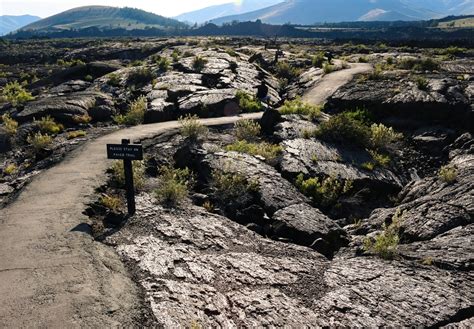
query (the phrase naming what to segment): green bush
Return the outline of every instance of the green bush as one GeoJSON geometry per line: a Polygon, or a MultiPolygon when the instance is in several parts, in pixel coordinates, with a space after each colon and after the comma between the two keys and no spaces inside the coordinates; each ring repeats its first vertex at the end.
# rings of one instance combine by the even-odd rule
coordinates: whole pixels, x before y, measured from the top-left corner
{"type": "Polygon", "coordinates": [[[314,134],[315,136],[327,141],[353,143],[365,147],[369,144],[371,136],[370,128],[360,121],[355,119],[346,113],[342,113],[331,117],[328,121],[324,122],[315,130],[314,134]]]}
{"type": "Polygon", "coordinates": [[[301,100],[301,98],[297,98],[291,101],[287,100],[281,108],[280,113],[284,115],[291,114],[307,115],[312,120],[318,118],[321,114],[321,106],[317,106],[306,103],[301,100]]]}
{"type": "Polygon", "coordinates": [[[143,67],[139,67],[141,68],[135,69],[131,72],[129,74],[127,81],[128,84],[141,86],[145,85],[149,83],[154,79],[156,78],[156,76],[149,68],[143,67]]]}
{"type": "Polygon", "coordinates": [[[367,237],[364,241],[364,250],[367,252],[372,252],[378,255],[384,259],[393,259],[397,254],[397,250],[399,243],[400,238],[399,236],[400,226],[403,215],[399,209],[392,218],[392,223],[389,225],[384,224],[384,229],[382,233],[376,236],[374,240],[367,237]]]}
{"type": "Polygon", "coordinates": [[[285,61],[280,61],[282,62],[278,62],[275,69],[277,77],[282,79],[286,79],[289,81],[295,80],[300,74],[301,70],[292,66],[287,62],[285,61]]]}
{"type": "Polygon", "coordinates": [[[84,77],[84,81],[91,82],[94,80],[93,76],[91,75],[87,75],[84,77]]]}
{"type": "Polygon", "coordinates": [[[352,188],[352,181],[347,180],[344,183],[335,177],[328,177],[324,179],[314,178],[305,179],[303,174],[299,174],[296,180],[296,185],[301,192],[312,199],[315,204],[322,207],[328,207],[334,205],[341,196],[349,192],[352,188]]]}
{"type": "Polygon", "coordinates": [[[252,143],[242,140],[241,140],[227,146],[226,149],[228,151],[232,151],[254,155],[262,156],[265,160],[270,162],[274,160],[283,152],[283,148],[281,146],[267,143],[266,142],[256,143],[252,143]]]}
{"type": "Polygon", "coordinates": [[[258,191],[259,185],[256,180],[249,180],[243,175],[239,173],[234,173],[217,170],[212,173],[210,185],[214,192],[214,197],[221,202],[225,204],[230,201],[234,201],[235,199],[247,194],[252,193],[258,191]]]}
{"type": "Polygon", "coordinates": [[[84,64],[86,63],[79,59],[74,59],[69,61],[61,59],[58,59],[56,64],[60,66],[67,67],[82,66],[86,65],[84,64]]]}
{"type": "Polygon", "coordinates": [[[458,172],[455,166],[450,165],[446,165],[446,166],[441,167],[438,173],[438,176],[440,180],[446,183],[450,184],[454,183],[457,179],[458,175],[458,172]]]}
{"type": "Polygon", "coordinates": [[[236,93],[236,97],[239,102],[239,106],[243,112],[258,112],[263,110],[263,106],[261,102],[253,96],[249,94],[244,91],[237,91],[236,93]]]}
{"type": "Polygon", "coordinates": [[[193,61],[193,65],[192,63],[193,69],[197,72],[201,72],[205,67],[208,62],[206,59],[200,56],[196,56],[193,61]]]}
{"type": "Polygon", "coordinates": [[[174,63],[180,62],[179,61],[181,53],[178,49],[174,49],[172,54],[171,55],[172,58],[174,63]]]}
{"type": "Polygon", "coordinates": [[[419,90],[427,91],[429,86],[429,82],[426,78],[419,76],[417,78],[416,76],[415,82],[419,90]]]}
{"type": "Polygon", "coordinates": [[[171,64],[167,57],[159,57],[156,61],[156,62],[158,66],[161,71],[165,72],[169,70],[171,64]]]}
{"type": "Polygon", "coordinates": [[[323,70],[324,74],[328,74],[333,72],[335,70],[335,66],[332,65],[328,63],[327,63],[323,65],[323,70]]]}
{"type": "Polygon", "coordinates": [[[99,199],[99,204],[108,209],[114,212],[117,212],[124,207],[124,204],[120,196],[116,195],[109,195],[103,194],[99,199]]]}
{"type": "Polygon", "coordinates": [[[434,71],[439,69],[439,62],[433,59],[429,58],[416,59],[414,58],[406,58],[399,61],[398,60],[397,66],[398,68],[403,69],[417,71],[434,71]]]}
{"type": "Polygon", "coordinates": [[[194,183],[194,179],[192,173],[188,168],[182,169],[177,169],[167,166],[160,168],[158,188],[154,190],[155,198],[161,203],[168,206],[175,206],[182,202],[188,195],[190,189],[194,183]]]}
{"type": "Polygon", "coordinates": [[[116,87],[120,86],[121,80],[119,75],[115,73],[112,73],[108,75],[108,77],[107,84],[111,86],[116,87]]]}
{"type": "Polygon", "coordinates": [[[185,117],[180,117],[179,121],[181,125],[181,135],[186,138],[188,138],[193,141],[198,141],[196,140],[208,138],[207,137],[209,131],[208,128],[201,123],[198,116],[194,115],[188,115],[185,117]]]}
{"type": "Polygon", "coordinates": [[[370,143],[373,148],[378,149],[386,148],[389,144],[401,139],[403,135],[394,131],[392,127],[387,127],[382,124],[372,124],[370,128],[370,143]]]}
{"type": "MultiPolygon", "coordinates": [[[[145,181],[145,166],[143,161],[133,161],[133,175],[135,190],[139,190],[143,188],[145,181]]],[[[111,166],[112,180],[120,187],[125,187],[125,182],[124,165],[122,160],[114,161],[112,167],[111,166]]]]}
{"type": "Polygon", "coordinates": [[[326,60],[326,59],[323,52],[318,52],[317,54],[312,57],[312,65],[317,68],[322,68],[324,63],[326,60]]]}
{"type": "Polygon", "coordinates": [[[27,137],[27,142],[32,146],[34,151],[37,153],[42,150],[47,148],[52,144],[53,140],[53,138],[47,134],[43,134],[40,132],[34,134],[27,137]]]}
{"type": "Polygon", "coordinates": [[[116,123],[122,125],[137,125],[142,124],[144,120],[144,116],[147,109],[147,100],[145,96],[141,96],[130,104],[128,112],[124,115],[121,114],[116,116],[113,118],[116,123]]]}
{"type": "Polygon", "coordinates": [[[257,139],[261,132],[261,127],[259,123],[253,120],[245,119],[244,119],[237,121],[235,124],[235,133],[236,137],[240,140],[243,140],[252,141],[257,139]]]}
{"type": "Polygon", "coordinates": [[[391,161],[390,156],[376,152],[377,151],[369,151],[376,165],[382,167],[388,167],[391,161]]]}
{"type": "Polygon", "coordinates": [[[346,110],[345,115],[352,119],[359,121],[366,125],[370,125],[371,124],[373,120],[373,116],[371,112],[365,108],[357,108],[354,110],[347,111],[346,110]]]}
{"type": "Polygon", "coordinates": [[[359,56],[358,62],[361,63],[368,63],[368,57],[366,56],[361,56],[360,58],[359,56]]]}
{"type": "Polygon", "coordinates": [[[22,104],[35,99],[30,92],[26,91],[23,86],[22,86],[16,81],[6,84],[2,91],[2,98],[8,102],[15,106],[22,104]]]}
{"type": "Polygon", "coordinates": [[[81,137],[85,137],[87,134],[87,132],[83,130],[76,130],[78,131],[74,131],[68,132],[68,133],[66,137],[69,140],[81,137]]]}
{"type": "Polygon", "coordinates": [[[51,135],[55,135],[61,132],[64,128],[63,124],[56,123],[54,119],[50,116],[49,115],[44,117],[37,121],[37,120],[34,121],[36,125],[42,133],[50,134],[51,135]]]}
{"type": "Polygon", "coordinates": [[[11,118],[10,114],[5,114],[0,117],[2,122],[3,122],[3,127],[8,134],[10,135],[14,135],[18,132],[17,131],[19,125],[17,121],[11,118]]]}

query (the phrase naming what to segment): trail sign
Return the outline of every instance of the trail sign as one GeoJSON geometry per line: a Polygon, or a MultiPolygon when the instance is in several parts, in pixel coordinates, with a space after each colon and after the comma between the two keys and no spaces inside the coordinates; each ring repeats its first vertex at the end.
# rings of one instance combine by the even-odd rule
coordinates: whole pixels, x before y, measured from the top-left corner
{"type": "Polygon", "coordinates": [[[134,160],[143,160],[143,150],[142,145],[136,144],[107,144],[107,153],[108,159],[113,159],[134,160]]]}
{"type": "Polygon", "coordinates": [[[116,159],[124,161],[124,166],[125,182],[127,202],[128,214],[132,215],[136,212],[135,199],[135,193],[133,177],[133,173],[132,160],[143,160],[143,150],[142,145],[136,144],[130,144],[130,140],[123,139],[121,144],[107,144],[107,155],[108,159],[116,159]]]}

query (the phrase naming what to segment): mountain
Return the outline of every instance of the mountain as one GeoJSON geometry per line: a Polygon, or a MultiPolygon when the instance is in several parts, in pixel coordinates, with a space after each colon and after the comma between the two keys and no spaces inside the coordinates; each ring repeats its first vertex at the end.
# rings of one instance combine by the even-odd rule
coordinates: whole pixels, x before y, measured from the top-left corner
{"type": "Polygon", "coordinates": [[[45,32],[68,30],[77,30],[91,28],[98,28],[106,30],[111,29],[121,28],[129,30],[151,28],[185,28],[186,24],[173,19],[153,14],[142,10],[131,8],[122,8],[102,6],[87,6],[72,9],[50,17],[46,18],[23,27],[22,30],[45,32]]]}
{"type": "Polygon", "coordinates": [[[277,4],[283,2],[283,0],[243,0],[239,2],[241,3],[231,2],[220,5],[217,5],[208,7],[198,10],[186,13],[180,15],[175,17],[175,19],[185,22],[196,23],[202,23],[216,19],[221,17],[233,15],[237,15],[257,10],[277,4]]]}
{"type": "Polygon", "coordinates": [[[259,19],[266,23],[275,24],[284,24],[288,22],[295,24],[303,24],[307,25],[324,22],[367,21],[425,20],[450,15],[468,14],[473,6],[473,0],[349,0],[287,0],[282,3],[244,14],[227,16],[212,20],[213,23],[218,24],[233,21],[251,21],[259,19]]]}
{"type": "Polygon", "coordinates": [[[18,29],[24,26],[39,20],[41,19],[40,17],[29,15],[16,16],[6,15],[2,15],[4,16],[0,16],[0,36],[9,33],[18,29]]]}

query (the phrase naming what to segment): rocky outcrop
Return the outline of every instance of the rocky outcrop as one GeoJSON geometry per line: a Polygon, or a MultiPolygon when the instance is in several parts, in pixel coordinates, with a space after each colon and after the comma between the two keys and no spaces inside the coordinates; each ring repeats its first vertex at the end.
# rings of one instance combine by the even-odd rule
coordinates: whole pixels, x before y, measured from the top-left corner
{"type": "Polygon", "coordinates": [[[272,218],[272,226],[274,234],[279,237],[286,238],[295,243],[308,246],[329,257],[342,246],[347,245],[348,241],[345,231],[338,226],[335,222],[316,209],[307,204],[297,204],[285,208],[276,212],[272,218]]]}
{"type": "Polygon", "coordinates": [[[28,103],[23,110],[16,115],[16,119],[22,122],[40,118],[49,115],[61,122],[68,123],[74,123],[74,116],[81,116],[89,114],[95,120],[108,120],[115,111],[111,99],[106,95],[102,93],[86,91],[84,92],[73,93],[65,96],[49,97],[45,97],[28,103]]]}
{"type": "Polygon", "coordinates": [[[175,327],[187,324],[193,324],[205,327],[227,327],[264,325],[275,326],[299,326],[316,321],[317,317],[308,307],[312,300],[324,292],[324,284],[320,279],[327,262],[323,257],[310,249],[267,240],[223,217],[207,213],[201,208],[189,207],[185,210],[169,213],[158,206],[148,196],[144,195],[138,199],[138,209],[140,216],[135,217],[117,234],[109,238],[109,242],[117,244],[117,249],[125,258],[134,261],[140,272],[140,281],[146,292],[158,322],[167,327],[175,327]],[[141,234],[134,230],[142,226],[141,234]]]}
{"type": "Polygon", "coordinates": [[[471,107],[472,101],[469,90],[472,82],[462,82],[448,78],[434,78],[429,80],[428,86],[426,90],[419,89],[415,82],[407,79],[393,80],[354,82],[350,83],[335,93],[328,101],[327,108],[339,110],[358,107],[366,107],[374,111],[377,116],[391,121],[391,125],[399,125],[407,128],[409,124],[415,126],[426,125],[427,122],[445,124],[449,123],[458,127],[463,126],[469,129],[473,129],[472,123],[474,119],[471,107]]]}
{"type": "Polygon", "coordinates": [[[284,148],[284,152],[280,164],[282,174],[287,177],[295,177],[301,173],[311,176],[334,176],[346,180],[352,180],[355,185],[364,186],[385,186],[389,189],[395,190],[401,187],[401,182],[390,170],[383,168],[375,168],[372,172],[362,168],[362,164],[373,161],[371,156],[367,151],[353,147],[348,147],[337,145],[333,145],[319,140],[298,138],[293,140],[285,140],[282,144],[284,148]]]}

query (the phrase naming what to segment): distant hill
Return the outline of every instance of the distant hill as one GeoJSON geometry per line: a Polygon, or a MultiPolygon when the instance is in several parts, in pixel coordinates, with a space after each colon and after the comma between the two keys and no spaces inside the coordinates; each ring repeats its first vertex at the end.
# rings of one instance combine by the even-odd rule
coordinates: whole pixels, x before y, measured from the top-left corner
{"type": "Polygon", "coordinates": [[[283,0],[242,0],[239,4],[234,1],[227,3],[208,7],[198,10],[186,13],[179,15],[174,18],[184,22],[195,23],[202,23],[210,21],[221,17],[233,15],[237,15],[242,14],[260,9],[283,2],[283,0]]]}
{"type": "Polygon", "coordinates": [[[473,0],[349,0],[287,0],[282,3],[244,14],[227,16],[212,20],[215,25],[233,21],[253,21],[258,19],[271,24],[284,24],[290,22],[294,24],[310,25],[315,23],[330,22],[371,21],[393,21],[402,20],[407,21],[426,20],[451,15],[469,14],[473,6],[473,0]]]}
{"type": "Polygon", "coordinates": [[[132,30],[150,28],[161,28],[165,29],[178,28],[185,28],[186,24],[173,19],[153,14],[142,10],[131,8],[122,8],[102,6],[86,6],[72,9],[30,24],[21,29],[25,30],[43,32],[48,32],[66,30],[78,30],[92,28],[96,28],[104,30],[121,28],[128,30],[132,30]]]}
{"type": "Polygon", "coordinates": [[[2,15],[4,16],[0,16],[0,35],[4,35],[11,32],[16,30],[24,26],[37,21],[41,19],[41,18],[37,16],[27,15],[18,16],[6,15],[2,15]]]}

